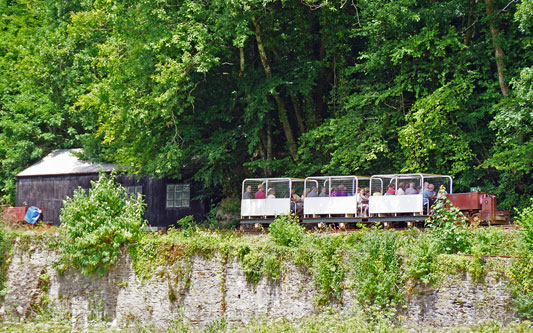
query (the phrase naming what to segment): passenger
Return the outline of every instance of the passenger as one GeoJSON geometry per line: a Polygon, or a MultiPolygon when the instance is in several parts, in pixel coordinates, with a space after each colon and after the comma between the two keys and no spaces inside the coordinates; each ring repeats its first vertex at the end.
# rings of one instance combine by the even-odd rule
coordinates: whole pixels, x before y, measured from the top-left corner
{"type": "Polygon", "coordinates": [[[430,185],[428,182],[424,182],[424,188],[427,188],[425,189],[429,188],[429,184],[430,185]]]}
{"type": "Polygon", "coordinates": [[[422,192],[421,191],[421,187],[419,186],[416,187],[417,194],[424,193],[422,192]]]}
{"type": "Polygon", "coordinates": [[[370,195],[370,191],[368,187],[367,187],[362,190],[363,191],[361,195],[362,197],[362,203],[365,204],[365,203],[368,204],[370,195]]]}
{"type": "Polygon", "coordinates": [[[369,202],[370,192],[369,188],[365,188],[361,190],[361,198],[362,216],[367,218],[368,214],[369,202]]]}
{"type": "Polygon", "coordinates": [[[343,185],[339,185],[339,190],[337,192],[337,197],[343,197],[347,196],[346,187],[343,185]]]}
{"type": "Polygon", "coordinates": [[[395,188],[394,183],[393,185],[392,183],[388,185],[388,188],[385,194],[386,195],[395,195],[395,188]]]}
{"type": "Polygon", "coordinates": [[[396,195],[404,195],[405,193],[405,184],[402,182],[400,182],[398,186],[398,190],[396,191],[396,195]]]}
{"type": "Polygon", "coordinates": [[[423,202],[424,206],[428,206],[431,207],[431,206],[434,202],[436,198],[434,190],[434,185],[432,184],[428,184],[428,187],[423,189],[423,202]]]}
{"type": "Polygon", "coordinates": [[[327,188],[326,187],[322,187],[321,192],[319,195],[319,197],[328,197],[327,190],[327,188]]]}
{"type": "Polygon", "coordinates": [[[243,199],[253,199],[254,197],[252,193],[252,186],[250,185],[249,184],[246,188],[246,190],[243,195],[243,199]]]}
{"type": "Polygon", "coordinates": [[[330,197],[337,197],[337,189],[334,187],[333,187],[330,194],[330,197]]]}
{"type": "Polygon", "coordinates": [[[264,185],[262,184],[260,184],[256,187],[258,187],[258,191],[255,193],[254,198],[257,199],[265,199],[266,197],[266,195],[264,191],[264,185]]]}
{"type": "Polygon", "coordinates": [[[315,186],[313,186],[311,191],[308,195],[308,197],[317,197],[319,196],[318,192],[318,188],[315,186]]]}
{"type": "Polygon", "coordinates": [[[356,192],[356,202],[359,204],[363,203],[362,202],[362,189],[361,191],[359,187],[357,187],[356,192]]]}
{"type": "Polygon", "coordinates": [[[267,198],[272,199],[272,198],[276,198],[275,191],[275,189],[271,188],[269,189],[268,190],[268,194],[267,198]]]}
{"type": "Polygon", "coordinates": [[[295,212],[297,215],[301,215],[301,214],[303,211],[303,203],[301,197],[296,194],[294,188],[292,188],[291,191],[291,210],[295,212]]]}
{"type": "Polygon", "coordinates": [[[430,192],[432,197],[436,197],[436,192],[434,190],[434,186],[433,184],[429,184],[428,187],[428,188],[430,192]]]}
{"type": "Polygon", "coordinates": [[[304,194],[303,192],[302,198],[306,198],[309,194],[311,190],[312,189],[307,188],[305,189],[304,190],[304,194]]]}
{"type": "Polygon", "coordinates": [[[415,187],[415,183],[413,182],[412,182],[408,185],[410,186],[405,190],[405,194],[409,195],[414,194],[418,194],[418,192],[415,187]]]}

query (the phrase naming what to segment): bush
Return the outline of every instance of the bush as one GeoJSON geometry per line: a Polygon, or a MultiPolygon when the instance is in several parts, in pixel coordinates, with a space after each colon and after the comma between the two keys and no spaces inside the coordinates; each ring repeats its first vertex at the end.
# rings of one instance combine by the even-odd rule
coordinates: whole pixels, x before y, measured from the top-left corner
{"type": "Polygon", "coordinates": [[[398,233],[387,231],[376,230],[366,233],[364,238],[360,244],[358,249],[359,251],[352,256],[352,267],[353,271],[354,287],[358,301],[368,313],[371,316],[376,316],[376,311],[388,316],[393,315],[397,306],[404,302],[402,291],[400,287],[402,279],[402,261],[398,252],[399,240],[398,233]]]}
{"type": "Polygon", "coordinates": [[[517,224],[523,228],[523,236],[524,242],[529,251],[533,254],[533,199],[532,197],[530,206],[525,208],[521,211],[517,211],[518,213],[518,217],[517,224]]]}
{"type": "Polygon", "coordinates": [[[87,194],[81,187],[75,191],[72,197],[66,200],[60,214],[61,225],[59,230],[62,235],[59,245],[60,260],[57,264],[58,269],[62,271],[71,266],[79,269],[87,275],[96,273],[102,275],[106,273],[109,267],[117,261],[121,247],[138,241],[142,237],[145,224],[143,217],[145,205],[140,194],[135,198],[129,195],[126,189],[114,181],[114,176],[107,177],[102,173],[97,182],[91,182],[92,187],[87,194]]]}
{"type": "Polygon", "coordinates": [[[523,319],[533,319],[533,198],[530,206],[518,212],[518,217],[517,224],[524,229],[522,230],[523,248],[523,253],[517,259],[511,270],[511,277],[514,284],[512,289],[514,298],[514,305],[519,315],[523,319]]]}
{"type": "Polygon", "coordinates": [[[470,240],[467,227],[467,219],[458,208],[454,207],[452,203],[448,200],[444,194],[440,194],[443,195],[432,205],[433,214],[426,223],[426,226],[430,229],[434,239],[443,253],[453,254],[467,251],[470,247],[470,240]]]}
{"type": "Polygon", "coordinates": [[[275,243],[282,246],[295,247],[299,246],[301,244],[304,234],[304,227],[300,225],[297,218],[293,215],[284,215],[276,218],[274,222],[270,224],[269,229],[270,234],[275,243]]]}
{"type": "Polygon", "coordinates": [[[2,301],[7,291],[6,287],[7,277],[7,272],[10,259],[9,259],[12,242],[13,242],[12,235],[9,234],[7,229],[3,226],[4,222],[0,218],[0,301],[2,301]]]}

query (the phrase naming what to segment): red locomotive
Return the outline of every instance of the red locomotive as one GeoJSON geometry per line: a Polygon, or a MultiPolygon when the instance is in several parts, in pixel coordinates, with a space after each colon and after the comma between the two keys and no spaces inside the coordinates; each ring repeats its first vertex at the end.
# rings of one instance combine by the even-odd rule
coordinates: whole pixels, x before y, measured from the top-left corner
{"type": "Polygon", "coordinates": [[[509,211],[497,210],[497,199],[494,194],[476,191],[477,192],[459,193],[448,194],[446,197],[455,207],[459,208],[462,212],[469,220],[471,224],[476,225],[483,223],[494,225],[497,224],[507,224],[510,220],[510,215],[509,211]]]}

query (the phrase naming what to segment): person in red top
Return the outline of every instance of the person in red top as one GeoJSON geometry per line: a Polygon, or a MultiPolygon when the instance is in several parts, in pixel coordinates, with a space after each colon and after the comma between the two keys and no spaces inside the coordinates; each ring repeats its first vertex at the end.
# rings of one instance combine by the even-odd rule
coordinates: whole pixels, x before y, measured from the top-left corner
{"type": "Polygon", "coordinates": [[[257,199],[265,199],[266,197],[266,193],[264,191],[264,186],[263,184],[259,184],[258,187],[258,191],[255,193],[254,198],[257,199]]]}
{"type": "Polygon", "coordinates": [[[388,189],[385,194],[386,195],[395,195],[395,188],[394,184],[390,183],[392,184],[389,184],[388,189]]]}

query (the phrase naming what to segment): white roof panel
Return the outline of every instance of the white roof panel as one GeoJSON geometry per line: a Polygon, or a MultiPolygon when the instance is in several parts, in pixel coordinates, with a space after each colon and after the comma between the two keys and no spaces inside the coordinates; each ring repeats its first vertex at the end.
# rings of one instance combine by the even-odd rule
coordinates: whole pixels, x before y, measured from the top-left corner
{"type": "Polygon", "coordinates": [[[51,152],[51,153],[35,164],[17,174],[17,177],[33,176],[54,175],[79,174],[96,173],[103,171],[105,172],[109,172],[117,167],[117,165],[109,163],[94,163],[87,161],[83,161],[73,154],[72,152],[81,153],[83,149],[59,149],[51,152]]]}

